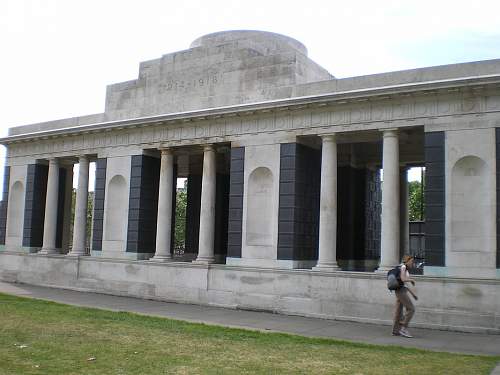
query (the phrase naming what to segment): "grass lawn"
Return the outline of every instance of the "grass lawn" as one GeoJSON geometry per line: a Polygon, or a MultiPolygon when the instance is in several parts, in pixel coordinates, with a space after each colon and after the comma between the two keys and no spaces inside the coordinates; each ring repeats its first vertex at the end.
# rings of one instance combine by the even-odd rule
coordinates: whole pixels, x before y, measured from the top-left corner
{"type": "Polygon", "coordinates": [[[359,344],[327,339],[315,339],[283,334],[258,332],[217,327],[126,313],[74,307],[55,303],[0,294],[0,374],[139,374],[143,375],[162,374],[382,374],[489,374],[500,358],[496,357],[451,354],[393,347],[359,344]]]}

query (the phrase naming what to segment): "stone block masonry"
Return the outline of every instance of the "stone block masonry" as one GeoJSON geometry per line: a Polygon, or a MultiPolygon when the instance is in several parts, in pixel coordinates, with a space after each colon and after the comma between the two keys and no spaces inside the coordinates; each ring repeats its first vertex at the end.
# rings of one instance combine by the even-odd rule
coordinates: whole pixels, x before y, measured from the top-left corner
{"type": "Polygon", "coordinates": [[[478,62],[338,79],[307,57],[307,50],[300,42],[285,36],[266,32],[241,30],[210,34],[195,40],[190,48],[141,63],[137,79],[108,86],[104,113],[13,128],[0,142],[8,148],[4,198],[0,206],[0,279],[148,298],[387,324],[392,316],[393,297],[385,291],[384,273],[399,263],[409,244],[408,201],[406,171],[413,166],[425,166],[426,233],[418,235],[426,243],[424,276],[418,278],[419,296],[415,324],[432,328],[499,333],[500,236],[499,189],[500,60],[478,62]],[[175,178],[188,178],[184,257],[174,253],[175,178]],[[89,257],[85,247],[88,164],[96,161],[96,179],[91,252],[89,257]],[[71,225],[71,193],[72,169],[77,162],[84,166],[78,175],[76,219],[71,225]],[[70,226],[77,235],[70,246],[70,226]]]}

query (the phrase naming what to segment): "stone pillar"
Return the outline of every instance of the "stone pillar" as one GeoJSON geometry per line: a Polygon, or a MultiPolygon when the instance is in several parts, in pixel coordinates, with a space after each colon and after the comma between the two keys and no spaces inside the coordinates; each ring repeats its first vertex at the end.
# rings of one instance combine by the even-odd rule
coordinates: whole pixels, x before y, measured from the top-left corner
{"type": "Polygon", "coordinates": [[[408,193],[409,195],[408,186],[408,168],[406,165],[402,165],[400,171],[400,247],[401,245],[400,254],[401,256],[409,253],[409,200],[408,193]]]}
{"type": "Polygon", "coordinates": [[[216,183],[216,155],[213,145],[207,145],[204,149],[202,184],[200,218],[199,247],[198,257],[195,262],[200,263],[211,263],[215,261],[214,252],[215,213],[216,183]]]}
{"type": "Polygon", "coordinates": [[[400,209],[399,202],[400,198],[399,187],[400,176],[399,169],[399,142],[397,129],[383,130],[383,173],[382,196],[381,242],[381,257],[378,272],[385,272],[392,268],[399,263],[400,239],[400,209]]]}
{"type": "Polygon", "coordinates": [[[87,214],[88,200],[89,169],[89,160],[87,156],[83,155],[79,157],[79,164],[78,187],[76,194],[75,215],[74,219],[72,251],[67,256],[79,256],[86,255],[87,214]]]}
{"type": "Polygon", "coordinates": [[[57,216],[58,218],[58,199],[59,177],[59,161],[55,158],[49,159],[49,164],[47,188],[45,208],[43,242],[40,254],[52,254],[57,253],[56,246],[57,216]]]}
{"type": "Polygon", "coordinates": [[[166,261],[172,258],[171,242],[172,230],[172,213],[173,203],[174,175],[173,171],[174,167],[174,155],[170,149],[161,149],[161,161],[159,186],[158,205],[155,256],[150,260],[157,261],[166,261]]]}
{"type": "Polygon", "coordinates": [[[321,182],[320,193],[320,210],[319,233],[319,251],[318,262],[314,270],[323,271],[332,271],[339,270],[336,259],[337,221],[337,145],[335,135],[322,136],[321,182]]]}

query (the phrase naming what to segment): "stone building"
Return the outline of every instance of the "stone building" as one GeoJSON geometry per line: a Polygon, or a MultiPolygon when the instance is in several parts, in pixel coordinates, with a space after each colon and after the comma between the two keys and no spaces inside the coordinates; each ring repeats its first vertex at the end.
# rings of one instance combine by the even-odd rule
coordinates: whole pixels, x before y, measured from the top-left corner
{"type": "Polygon", "coordinates": [[[194,41],[189,49],[140,63],[138,79],[107,86],[105,113],[10,128],[8,136],[0,140],[8,149],[0,222],[0,279],[43,285],[184,302],[386,324],[390,322],[393,298],[385,289],[385,274],[408,249],[408,214],[407,169],[414,166],[426,167],[425,196],[426,207],[424,275],[417,278],[420,297],[414,324],[434,328],[500,333],[500,252],[497,237],[500,211],[497,204],[500,113],[500,59],[338,79],[307,57],[307,50],[300,42],[282,35],[257,31],[231,31],[206,35],[194,41]],[[187,178],[186,246],[183,256],[173,256],[176,180],[187,178]],[[86,233],[89,168],[91,162],[96,164],[91,242],[87,250],[86,233]],[[70,235],[73,167],[77,163],[79,168],[72,239],[70,235]]]}

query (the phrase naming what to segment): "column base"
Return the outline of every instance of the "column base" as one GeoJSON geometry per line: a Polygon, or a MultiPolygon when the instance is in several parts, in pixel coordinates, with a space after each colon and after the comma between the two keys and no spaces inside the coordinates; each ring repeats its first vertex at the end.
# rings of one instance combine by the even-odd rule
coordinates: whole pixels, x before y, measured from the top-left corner
{"type": "Polygon", "coordinates": [[[382,274],[386,274],[387,272],[397,266],[381,266],[374,271],[376,273],[382,274]]]}
{"type": "Polygon", "coordinates": [[[210,264],[215,263],[215,257],[197,257],[196,259],[191,262],[194,264],[210,264]]]}
{"type": "Polygon", "coordinates": [[[72,251],[70,252],[64,256],[68,257],[75,257],[86,256],[88,255],[83,252],[72,251]]]}
{"type": "Polygon", "coordinates": [[[328,272],[341,271],[341,269],[336,262],[334,263],[319,263],[311,269],[314,271],[321,272],[328,272]]]}
{"type": "Polygon", "coordinates": [[[155,255],[155,256],[149,259],[149,261],[156,262],[168,262],[173,261],[173,259],[171,255],[164,256],[162,255],[155,255]]]}
{"type": "Polygon", "coordinates": [[[36,254],[45,255],[51,255],[60,254],[57,249],[53,248],[43,248],[36,254]]]}

